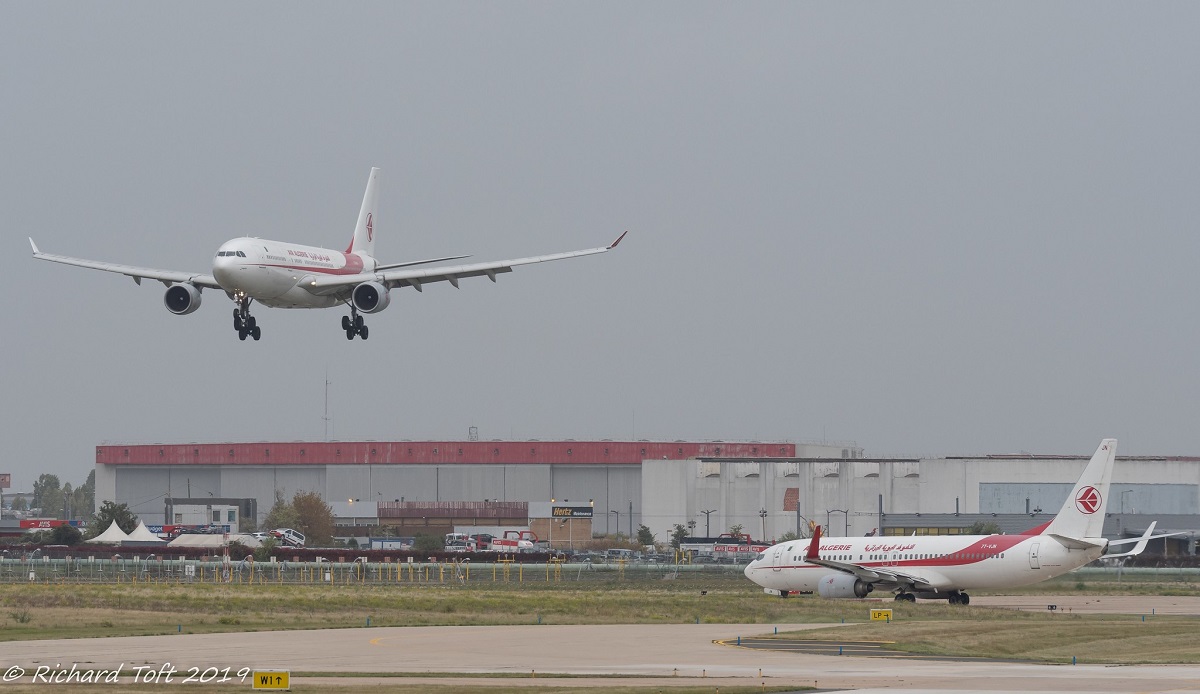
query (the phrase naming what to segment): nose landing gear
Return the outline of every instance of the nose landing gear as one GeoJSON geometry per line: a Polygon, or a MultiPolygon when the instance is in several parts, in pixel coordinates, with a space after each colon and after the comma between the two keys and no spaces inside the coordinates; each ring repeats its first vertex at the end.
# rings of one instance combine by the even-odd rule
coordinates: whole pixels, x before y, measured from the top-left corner
{"type": "Polygon", "coordinates": [[[342,317],[342,328],[346,333],[347,340],[352,340],[356,335],[360,335],[363,340],[368,339],[369,333],[368,326],[365,325],[362,318],[354,307],[351,305],[351,315],[342,317]]]}
{"type": "Polygon", "coordinates": [[[261,328],[257,326],[256,319],[250,315],[249,310],[250,298],[241,294],[237,299],[239,306],[233,310],[234,328],[238,333],[240,340],[245,341],[248,337],[252,337],[256,342],[261,338],[261,328]]]}

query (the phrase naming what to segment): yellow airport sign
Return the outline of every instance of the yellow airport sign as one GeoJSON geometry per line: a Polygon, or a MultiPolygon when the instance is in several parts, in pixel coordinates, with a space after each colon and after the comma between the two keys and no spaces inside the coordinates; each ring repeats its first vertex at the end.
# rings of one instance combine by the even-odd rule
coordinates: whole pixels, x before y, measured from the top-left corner
{"type": "Polygon", "coordinates": [[[263,671],[253,671],[253,689],[258,690],[290,690],[290,671],[279,671],[275,670],[263,671]]]}
{"type": "Polygon", "coordinates": [[[892,609],[872,609],[870,612],[870,621],[885,621],[890,622],[892,619],[892,609]]]}

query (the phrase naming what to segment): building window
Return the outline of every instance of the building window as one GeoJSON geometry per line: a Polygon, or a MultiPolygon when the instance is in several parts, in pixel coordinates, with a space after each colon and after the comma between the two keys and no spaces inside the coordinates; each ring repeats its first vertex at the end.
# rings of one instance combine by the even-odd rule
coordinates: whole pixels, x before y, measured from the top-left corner
{"type": "Polygon", "coordinates": [[[236,509],[229,509],[227,512],[227,522],[232,523],[236,521],[236,509]]]}
{"type": "Polygon", "coordinates": [[[216,524],[216,523],[220,523],[220,512],[219,510],[213,511],[212,516],[212,522],[216,524]]]}

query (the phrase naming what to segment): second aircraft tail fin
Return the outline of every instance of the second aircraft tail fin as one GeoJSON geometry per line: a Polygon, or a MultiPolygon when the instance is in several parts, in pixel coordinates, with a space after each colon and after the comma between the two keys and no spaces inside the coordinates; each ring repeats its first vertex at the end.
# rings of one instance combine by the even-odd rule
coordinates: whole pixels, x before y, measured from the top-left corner
{"type": "Polygon", "coordinates": [[[355,253],[366,256],[374,257],[374,228],[377,216],[377,203],[379,180],[381,169],[372,167],[350,246],[346,249],[346,253],[355,253]]]}

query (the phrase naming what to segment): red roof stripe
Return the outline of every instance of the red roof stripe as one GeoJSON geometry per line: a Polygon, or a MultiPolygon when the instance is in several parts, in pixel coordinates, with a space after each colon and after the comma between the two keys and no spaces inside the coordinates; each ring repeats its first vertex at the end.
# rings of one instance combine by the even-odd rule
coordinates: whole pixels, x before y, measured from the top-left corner
{"type": "Polygon", "coordinates": [[[684,459],[698,457],[733,457],[754,458],[795,457],[795,444],[776,442],[653,442],[619,441],[402,441],[398,442],[293,442],[107,445],[96,446],[96,463],[112,465],[239,465],[432,464],[575,464],[637,465],[646,459],[684,459]]]}

